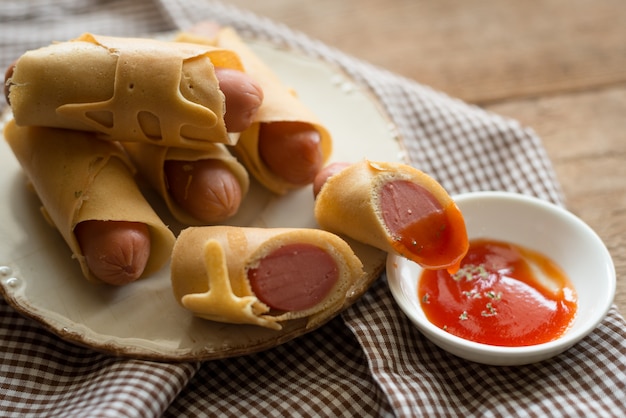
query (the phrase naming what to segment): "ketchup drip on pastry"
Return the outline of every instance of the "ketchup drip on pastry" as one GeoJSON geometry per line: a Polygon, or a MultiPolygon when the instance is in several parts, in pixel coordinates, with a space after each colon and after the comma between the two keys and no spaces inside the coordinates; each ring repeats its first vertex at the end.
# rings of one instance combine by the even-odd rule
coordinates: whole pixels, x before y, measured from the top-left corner
{"type": "Polygon", "coordinates": [[[380,201],[382,217],[393,238],[392,246],[400,253],[411,259],[418,258],[425,267],[436,267],[444,265],[452,265],[451,270],[456,270],[460,261],[459,254],[465,254],[467,243],[465,235],[460,236],[453,231],[464,230],[464,223],[463,218],[457,206],[453,203],[444,207],[427,189],[415,183],[402,180],[395,180],[384,184],[380,190],[380,201]]]}

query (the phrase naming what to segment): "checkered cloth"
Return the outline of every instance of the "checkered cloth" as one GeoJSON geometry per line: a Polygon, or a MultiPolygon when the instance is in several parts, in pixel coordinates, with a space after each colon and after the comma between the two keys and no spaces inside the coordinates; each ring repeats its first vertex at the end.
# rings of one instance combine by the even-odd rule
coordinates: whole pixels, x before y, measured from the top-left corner
{"type": "MultiPolygon", "coordinates": [[[[248,356],[198,363],[162,363],[112,357],[63,341],[35,322],[21,316],[4,302],[0,302],[0,416],[123,417],[242,416],[400,416],[623,416],[626,412],[626,323],[614,306],[593,333],[562,355],[542,363],[519,367],[491,367],[464,361],[441,350],[421,336],[393,302],[384,274],[356,304],[320,329],[272,349],[248,356]]],[[[401,134],[411,163],[434,176],[452,193],[491,189],[521,192],[562,204],[562,197],[540,140],[528,129],[512,121],[448,97],[419,84],[357,60],[286,27],[223,4],[206,0],[133,0],[4,0],[0,8],[0,64],[4,67],[28,49],[77,36],[84,31],[122,36],[134,36],[184,28],[207,18],[234,27],[244,35],[292,48],[342,67],[354,80],[371,90],[386,109],[401,134]]]]}

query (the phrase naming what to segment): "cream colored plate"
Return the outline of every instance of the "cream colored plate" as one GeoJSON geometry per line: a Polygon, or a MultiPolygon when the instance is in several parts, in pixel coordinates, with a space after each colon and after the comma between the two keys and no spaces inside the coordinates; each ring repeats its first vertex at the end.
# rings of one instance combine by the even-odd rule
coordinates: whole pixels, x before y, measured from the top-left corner
{"type": "MultiPolygon", "coordinates": [[[[280,332],[253,326],[222,324],[195,318],[177,304],[170,290],[169,265],[151,277],[121,288],[98,286],[86,281],[59,233],[46,223],[40,213],[37,197],[25,187],[25,180],[19,165],[5,141],[0,141],[0,161],[3,171],[0,181],[0,193],[3,203],[0,207],[0,288],[6,300],[20,312],[38,321],[60,337],[107,353],[145,359],[172,361],[215,359],[245,354],[272,347],[308,332],[302,319],[288,322],[280,332]]],[[[371,95],[356,85],[341,72],[322,62],[261,43],[251,42],[253,48],[322,120],[333,136],[334,144],[333,161],[356,161],[366,157],[374,160],[397,161],[403,159],[403,152],[394,129],[371,95]]],[[[309,186],[278,198],[255,184],[231,224],[270,227],[315,227],[312,190],[309,186]]],[[[368,280],[355,288],[346,306],[358,298],[384,269],[386,254],[366,246],[350,242],[368,272],[368,280]]],[[[153,201],[168,225],[174,223],[158,201],[153,201]]],[[[4,113],[2,126],[11,115],[4,113]]]]}

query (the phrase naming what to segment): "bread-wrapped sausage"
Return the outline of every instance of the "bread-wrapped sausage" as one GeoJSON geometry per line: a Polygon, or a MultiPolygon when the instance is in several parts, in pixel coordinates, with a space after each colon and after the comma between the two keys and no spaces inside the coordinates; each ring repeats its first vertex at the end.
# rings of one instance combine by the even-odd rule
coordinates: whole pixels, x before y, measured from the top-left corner
{"type": "Polygon", "coordinates": [[[328,177],[317,194],[314,211],[317,222],[325,230],[344,235],[388,252],[396,252],[428,269],[456,269],[468,250],[468,240],[463,216],[453,200],[438,182],[423,172],[405,164],[364,160],[346,167],[328,177]]]}
{"type": "Polygon", "coordinates": [[[123,150],[113,142],[97,140],[92,133],[53,128],[31,127],[18,127],[13,120],[6,125],[4,132],[5,137],[42,203],[42,211],[48,220],[61,234],[79,263],[83,274],[88,280],[120,285],[141,277],[146,277],[160,269],[168,261],[175,239],[174,235],[162,221],[142,195],[135,181],[130,163],[123,150]],[[137,276],[128,276],[123,270],[129,266],[120,265],[116,274],[94,274],[87,256],[84,252],[86,240],[102,238],[103,229],[97,230],[104,224],[115,225],[118,232],[124,230],[133,234],[124,238],[117,235],[109,247],[111,253],[108,261],[118,262],[118,258],[132,257],[132,249],[126,251],[120,247],[134,240],[143,241],[147,230],[149,242],[149,251],[137,276]],[[76,235],[77,228],[83,232],[76,235]],[[119,256],[116,251],[124,253],[119,256]]]}
{"type": "Polygon", "coordinates": [[[224,97],[215,74],[215,66],[240,70],[244,69],[237,55],[231,51],[203,45],[134,38],[120,38],[85,34],[71,41],[58,43],[27,52],[18,59],[7,81],[9,101],[17,124],[21,126],[44,126],[97,132],[99,138],[117,141],[138,141],[167,146],[201,149],[212,143],[232,143],[233,139],[227,135],[224,119],[224,97]]]}
{"type": "Polygon", "coordinates": [[[255,178],[263,185],[274,193],[282,194],[313,182],[315,176],[329,158],[332,150],[332,139],[330,134],[314,113],[299,99],[294,91],[284,84],[274,72],[243,41],[233,29],[228,27],[219,29],[212,25],[200,25],[178,36],[178,41],[212,44],[218,47],[235,51],[241,59],[246,72],[260,84],[264,94],[263,101],[251,126],[241,133],[233,151],[255,178]]]}
{"type": "Polygon", "coordinates": [[[189,227],[180,233],[172,253],[171,278],[174,295],[181,305],[201,318],[230,323],[253,324],[277,330],[283,328],[279,322],[308,316],[307,327],[313,327],[342,308],[353,287],[364,275],[361,262],[346,242],[334,234],[316,229],[282,228],[260,228],[224,226],[189,227]]]}
{"type": "Polygon", "coordinates": [[[226,220],[236,214],[249,188],[249,179],[247,171],[228,151],[223,144],[211,144],[211,147],[204,150],[197,150],[161,147],[142,143],[125,143],[124,147],[140,173],[159,194],[164,200],[169,210],[179,222],[189,225],[198,225],[215,224],[226,220]],[[204,167],[199,167],[199,162],[204,167]]]}

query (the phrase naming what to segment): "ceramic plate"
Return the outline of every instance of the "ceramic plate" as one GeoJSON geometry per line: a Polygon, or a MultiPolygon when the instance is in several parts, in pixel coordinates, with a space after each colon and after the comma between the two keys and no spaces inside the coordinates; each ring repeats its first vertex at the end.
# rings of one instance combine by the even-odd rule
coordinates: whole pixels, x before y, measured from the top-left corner
{"type": "MultiPolygon", "coordinates": [[[[225,324],[198,319],[178,305],[170,289],[169,264],[153,276],[120,288],[98,286],[86,281],[59,233],[47,224],[39,212],[39,200],[26,186],[25,178],[6,141],[0,141],[0,161],[4,171],[0,179],[0,193],[3,203],[0,208],[0,289],[8,302],[23,314],[36,320],[62,338],[106,353],[137,358],[168,361],[206,360],[247,354],[272,347],[309,332],[303,319],[286,322],[281,332],[254,326],[225,324]]],[[[332,134],[334,143],[331,161],[356,161],[363,158],[390,161],[403,161],[403,151],[394,128],[371,94],[357,85],[343,73],[323,62],[258,42],[249,42],[251,46],[318,116],[332,134]]],[[[257,184],[253,184],[236,217],[227,223],[244,226],[279,227],[315,227],[312,188],[306,187],[280,197],[271,194],[257,184]]],[[[370,247],[349,242],[367,270],[367,280],[354,289],[344,308],[361,296],[384,269],[386,254],[370,247]]],[[[168,225],[176,225],[156,198],[149,197],[168,225]]],[[[4,113],[2,126],[10,118],[10,114],[4,113]]]]}

